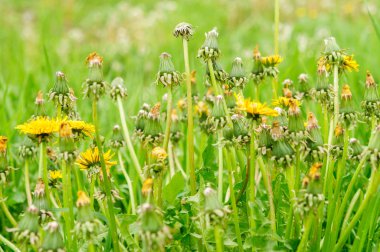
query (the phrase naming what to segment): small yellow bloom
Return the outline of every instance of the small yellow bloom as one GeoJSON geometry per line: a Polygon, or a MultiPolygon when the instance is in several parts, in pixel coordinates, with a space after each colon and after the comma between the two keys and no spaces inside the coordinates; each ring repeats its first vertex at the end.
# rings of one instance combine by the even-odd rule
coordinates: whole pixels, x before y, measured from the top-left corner
{"type": "Polygon", "coordinates": [[[248,112],[246,113],[252,116],[252,117],[267,116],[278,116],[278,112],[277,111],[266,106],[266,105],[259,102],[255,102],[250,100],[251,99],[243,99],[242,95],[237,95],[236,98],[237,98],[237,102],[236,103],[239,110],[242,110],[248,112]]]}
{"type": "Polygon", "coordinates": [[[347,55],[343,56],[343,59],[341,67],[343,71],[347,70],[347,71],[351,72],[352,70],[357,71],[359,70],[359,64],[354,60],[352,54],[351,56],[347,55]]]}
{"type": "Polygon", "coordinates": [[[342,99],[346,100],[350,100],[352,97],[352,95],[349,85],[345,84],[347,85],[344,85],[342,90],[341,97],[342,99]]]}
{"type": "Polygon", "coordinates": [[[149,195],[152,192],[153,188],[153,179],[151,178],[147,178],[144,182],[142,186],[142,193],[145,197],[149,195]]]}
{"type": "Polygon", "coordinates": [[[195,106],[195,113],[199,115],[200,116],[204,115],[208,116],[210,113],[210,111],[206,103],[202,101],[199,101],[195,106]]]}
{"type": "Polygon", "coordinates": [[[337,124],[334,131],[336,137],[338,137],[342,135],[343,135],[344,131],[343,127],[341,125],[337,124]]]}
{"type": "Polygon", "coordinates": [[[72,136],[72,129],[68,122],[63,121],[60,125],[59,134],[60,137],[64,138],[68,138],[72,136]]]}
{"type": "Polygon", "coordinates": [[[86,63],[90,65],[90,66],[95,65],[101,65],[103,62],[103,58],[95,52],[91,52],[93,53],[90,53],[86,59],[86,63]]]}
{"type": "Polygon", "coordinates": [[[187,106],[187,104],[186,99],[179,99],[177,103],[177,106],[179,110],[184,111],[187,106]]]}
{"type": "Polygon", "coordinates": [[[284,97],[280,97],[276,99],[272,102],[273,107],[274,106],[279,107],[287,107],[289,106],[289,102],[290,98],[284,97]]]}
{"type": "Polygon", "coordinates": [[[49,170],[49,175],[50,179],[54,180],[61,179],[62,179],[62,172],[59,170],[49,170]]]}
{"type": "Polygon", "coordinates": [[[256,45],[253,51],[253,57],[255,60],[259,60],[261,58],[261,54],[259,50],[259,46],[257,45],[256,45]]]}
{"type": "Polygon", "coordinates": [[[66,120],[68,121],[67,122],[71,128],[74,133],[78,133],[92,138],[94,133],[95,133],[95,126],[89,123],[82,121],[66,120]]]}
{"type": "Polygon", "coordinates": [[[312,180],[318,180],[320,177],[320,170],[322,166],[322,163],[318,162],[318,163],[313,164],[311,168],[310,167],[309,176],[312,180]]]}
{"type": "MultiPolygon", "coordinates": [[[[101,166],[99,152],[97,147],[91,149],[91,148],[80,154],[76,161],[76,163],[80,168],[82,170],[86,170],[91,168],[95,166],[99,167],[101,166]]],[[[114,155],[114,154],[109,150],[103,154],[104,160],[107,168],[109,168],[118,163],[114,161],[110,161],[114,155]]]]}
{"type": "Polygon", "coordinates": [[[152,157],[156,159],[158,161],[164,161],[167,157],[168,155],[166,151],[161,147],[158,146],[156,147],[152,150],[152,157]]]}
{"type": "Polygon", "coordinates": [[[90,205],[90,201],[91,202],[89,197],[88,197],[84,191],[78,191],[77,194],[78,198],[76,204],[76,205],[78,208],[90,205]]]}
{"type": "Polygon", "coordinates": [[[266,67],[273,67],[277,66],[281,63],[283,59],[282,60],[281,56],[277,55],[270,55],[272,56],[262,57],[261,59],[261,63],[266,67]]]}
{"type": "Polygon", "coordinates": [[[7,137],[3,136],[0,136],[0,153],[5,153],[7,148],[7,141],[8,141],[7,137]]]}
{"type": "Polygon", "coordinates": [[[47,137],[56,132],[58,132],[59,128],[59,122],[56,120],[51,119],[47,117],[38,117],[36,118],[31,120],[23,124],[16,126],[16,130],[17,129],[22,133],[34,136],[35,137],[40,138],[47,137]]]}

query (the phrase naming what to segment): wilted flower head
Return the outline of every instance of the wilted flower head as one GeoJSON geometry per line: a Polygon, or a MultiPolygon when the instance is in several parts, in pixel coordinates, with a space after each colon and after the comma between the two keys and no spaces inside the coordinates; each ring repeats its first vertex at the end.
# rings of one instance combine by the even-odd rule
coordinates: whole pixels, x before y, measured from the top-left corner
{"type": "Polygon", "coordinates": [[[110,96],[113,100],[117,101],[118,97],[123,98],[127,97],[127,90],[124,86],[124,80],[120,77],[116,77],[111,83],[110,96]]]}
{"type": "Polygon", "coordinates": [[[44,237],[42,245],[40,250],[42,251],[51,252],[65,252],[65,246],[63,238],[60,232],[59,226],[58,222],[54,221],[50,222],[49,222],[45,228],[46,234],[44,237]]]}
{"type": "Polygon", "coordinates": [[[87,80],[83,83],[84,95],[85,97],[89,97],[94,99],[97,100],[102,96],[105,94],[107,87],[108,89],[108,85],[105,81],[104,83],[102,64],[103,66],[103,58],[100,56],[95,52],[93,52],[87,57],[86,62],[88,66],[89,72],[87,80]]]}
{"type": "Polygon", "coordinates": [[[7,144],[8,138],[4,136],[0,136],[0,155],[5,153],[7,148],[7,144]]]}
{"type": "Polygon", "coordinates": [[[218,46],[218,42],[217,37],[218,39],[218,33],[216,29],[217,28],[215,28],[205,34],[206,38],[204,43],[198,52],[198,57],[202,57],[206,62],[209,59],[213,60],[217,59],[220,55],[221,52],[218,46]]]}
{"type": "Polygon", "coordinates": [[[181,36],[183,39],[188,40],[192,37],[193,33],[194,33],[193,28],[191,24],[184,22],[178,23],[174,30],[173,33],[174,36],[177,37],[181,36]]]}
{"type": "Polygon", "coordinates": [[[171,60],[171,55],[165,52],[160,55],[160,64],[158,74],[157,72],[156,85],[161,84],[165,87],[171,87],[179,85],[182,79],[180,73],[176,71],[173,64],[171,60]]]}

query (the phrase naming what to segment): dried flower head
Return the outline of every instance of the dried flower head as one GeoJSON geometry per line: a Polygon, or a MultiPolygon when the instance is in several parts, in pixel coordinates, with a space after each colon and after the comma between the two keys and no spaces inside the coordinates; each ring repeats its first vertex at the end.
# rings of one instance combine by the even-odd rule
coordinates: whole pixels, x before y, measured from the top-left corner
{"type": "Polygon", "coordinates": [[[177,37],[181,36],[184,39],[188,41],[192,36],[194,32],[191,24],[184,22],[178,23],[174,30],[173,33],[174,36],[177,37]]]}

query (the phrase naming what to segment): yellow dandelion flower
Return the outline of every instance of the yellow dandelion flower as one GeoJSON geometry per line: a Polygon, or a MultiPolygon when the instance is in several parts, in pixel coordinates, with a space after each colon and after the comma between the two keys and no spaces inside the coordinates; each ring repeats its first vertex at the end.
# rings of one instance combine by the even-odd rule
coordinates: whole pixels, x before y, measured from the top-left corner
{"type": "Polygon", "coordinates": [[[186,99],[180,99],[179,101],[178,99],[177,106],[180,111],[184,111],[187,106],[187,104],[186,99]]]}
{"type": "Polygon", "coordinates": [[[83,121],[67,120],[67,122],[71,128],[74,134],[75,133],[82,134],[84,135],[92,138],[94,133],[95,133],[95,126],[89,123],[87,123],[83,121]]]}
{"type": "Polygon", "coordinates": [[[206,103],[202,101],[199,101],[195,106],[195,113],[199,115],[200,116],[204,115],[208,116],[210,113],[210,111],[206,103]]]}
{"type": "MultiPolygon", "coordinates": [[[[76,161],[76,163],[80,168],[82,170],[87,170],[95,166],[100,168],[101,164],[100,161],[99,151],[97,147],[93,148],[91,148],[80,154],[76,161]]],[[[108,151],[103,154],[103,157],[107,168],[109,168],[112,166],[117,164],[118,163],[114,161],[110,161],[114,155],[109,149],[108,151]]]]}
{"type": "Polygon", "coordinates": [[[334,130],[334,133],[336,137],[338,137],[342,135],[343,135],[344,131],[343,127],[341,125],[337,124],[334,130]]]}
{"type": "Polygon", "coordinates": [[[344,85],[342,90],[341,97],[342,99],[347,100],[351,99],[352,97],[352,93],[350,89],[349,85],[345,84],[347,85],[344,85]]]}
{"type": "Polygon", "coordinates": [[[52,171],[54,170],[49,170],[49,175],[50,179],[54,180],[61,179],[62,179],[62,172],[60,170],[56,170],[52,171]]]}
{"type": "Polygon", "coordinates": [[[277,55],[270,55],[272,56],[263,57],[260,59],[262,64],[266,67],[274,67],[279,65],[282,61],[283,60],[281,56],[277,55]]]}
{"type": "Polygon", "coordinates": [[[346,70],[350,72],[353,70],[356,71],[358,71],[359,65],[354,59],[352,55],[345,55],[344,57],[343,55],[343,60],[341,65],[341,69],[344,71],[346,70]]]}
{"type": "Polygon", "coordinates": [[[152,157],[156,159],[158,161],[164,161],[167,157],[168,155],[166,151],[161,147],[158,146],[156,147],[152,150],[152,157]]]}
{"type": "Polygon", "coordinates": [[[76,205],[78,208],[90,205],[90,201],[91,202],[89,197],[88,197],[84,191],[78,191],[77,194],[78,198],[76,204],[76,205]]]}
{"type": "Polygon", "coordinates": [[[273,99],[272,105],[278,107],[287,107],[289,106],[289,102],[290,98],[284,97],[280,97],[278,98],[274,100],[273,99]]]}
{"type": "Polygon", "coordinates": [[[91,52],[93,53],[90,53],[86,59],[86,63],[90,65],[90,66],[93,65],[101,65],[103,62],[103,57],[102,57],[95,52],[91,52]]]}
{"type": "Polygon", "coordinates": [[[313,164],[311,168],[310,167],[309,176],[312,180],[318,180],[320,177],[320,170],[322,166],[322,163],[318,162],[318,163],[313,164]]]}
{"type": "Polygon", "coordinates": [[[258,119],[258,117],[263,116],[278,116],[278,112],[275,110],[270,108],[265,104],[258,102],[251,101],[248,99],[243,100],[241,95],[237,95],[237,106],[239,110],[242,110],[247,112],[247,114],[255,119],[258,119]]]}
{"type": "Polygon", "coordinates": [[[144,182],[142,186],[142,193],[145,197],[149,195],[152,191],[153,187],[153,179],[151,178],[147,178],[144,182]]]}
{"type": "Polygon", "coordinates": [[[38,138],[41,140],[45,137],[49,137],[52,133],[58,132],[59,128],[59,122],[56,120],[51,119],[47,117],[38,117],[36,118],[31,120],[23,124],[16,126],[16,130],[17,128],[21,133],[29,135],[38,138]]]}
{"type": "Polygon", "coordinates": [[[0,136],[0,153],[5,153],[7,148],[7,144],[8,138],[4,136],[0,136]]]}

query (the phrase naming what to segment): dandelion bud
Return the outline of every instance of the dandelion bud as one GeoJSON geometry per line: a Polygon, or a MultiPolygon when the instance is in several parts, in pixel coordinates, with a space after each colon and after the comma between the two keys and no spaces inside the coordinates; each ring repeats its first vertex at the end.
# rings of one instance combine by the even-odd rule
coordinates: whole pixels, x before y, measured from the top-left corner
{"type": "Polygon", "coordinates": [[[330,149],[331,153],[331,156],[336,159],[340,158],[343,152],[344,138],[344,134],[345,130],[342,126],[341,124],[337,124],[334,130],[334,134],[333,145],[330,149]]]}
{"type": "Polygon", "coordinates": [[[122,99],[126,97],[127,97],[127,90],[124,86],[124,81],[121,77],[117,77],[111,82],[110,97],[115,101],[117,101],[118,97],[120,97],[122,99]]]}
{"type": "Polygon", "coordinates": [[[363,152],[364,148],[356,138],[351,138],[349,141],[349,160],[359,161],[362,157],[363,152]]]}
{"type": "Polygon", "coordinates": [[[271,133],[273,140],[274,140],[272,154],[272,160],[274,160],[278,165],[288,167],[286,166],[290,166],[294,158],[294,153],[295,153],[289,142],[284,140],[283,134],[283,130],[280,126],[280,124],[278,121],[274,121],[272,126],[271,133]]]}
{"type": "MultiPolygon", "coordinates": [[[[219,63],[215,60],[212,61],[214,74],[216,81],[223,83],[227,81],[228,79],[228,74],[219,63]]],[[[207,65],[206,66],[206,77],[207,77],[206,81],[206,85],[207,87],[211,86],[211,78],[210,71],[207,65]]]]}
{"type": "Polygon", "coordinates": [[[379,118],[380,117],[380,113],[378,112],[380,107],[380,101],[377,88],[377,85],[374,80],[370,72],[368,70],[367,72],[365,86],[364,100],[363,100],[361,104],[363,111],[364,117],[367,121],[371,121],[373,117],[379,118]]]}
{"type": "Polygon", "coordinates": [[[16,240],[32,245],[37,245],[39,241],[40,237],[39,236],[39,218],[38,216],[39,212],[38,208],[33,205],[30,205],[18,224],[18,227],[14,230],[16,231],[15,235],[16,240]]]}
{"type": "Polygon", "coordinates": [[[173,33],[174,36],[177,37],[181,36],[183,39],[188,41],[192,36],[194,32],[191,24],[184,22],[178,23],[174,30],[173,33]]]}
{"type": "Polygon", "coordinates": [[[162,126],[160,122],[160,112],[159,114],[160,107],[160,103],[157,103],[150,111],[148,114],[146,122],[144,126],[143,134],[141,136],[141,141],[142,139],[144,145],[150,144],[154,146],[156,146],[160,144],[163,139],[163,133],[162,126]]]}
{"type": "Polygon", "coordinates": [[[302,147],[307,135],[304,124],[301,111],[299,105],[300,107],[300,102],[297,100],[292,98],[289,100],[288,119],[288,137],[294,145],[297,145],[302,147]]]}
{"type": "Polygon", "coordinates": [[[263,116],[261,124],[259,125],[258,132],[258,153],[261,155],[265,156],[268,152],[272,150],[273,142],[271,135],[271,129],[270,125],[267,124],[267,118],[263,116]]]}
{"type": "Polygon", "coordinates": [[[325,45],[324,52],[326,54],[332,54],[340,51],[341,50],[337,43],[335,38],[333,37],[329,37],[324,40],[324,47],[325,45]]]}
{"type": "Polygon", "coordinates": [[[218,35],[219,35],[216,29],[217,28],[215,28],[205,34],[206,38],[204,43],[202,46],[198,51],[198,58],[202,57],[206,62],[208,59],[215,60],[220,56],[221,52],[218,46],[218,35]]]}
{"type": "Polygon", "coordinates": [[[35,144],[28,138],[24,141],[24,143],[19,146],[18,151],[18,155],[23,159],[29,159],[35,157],[37,153],[37,148],[35,144]]]}
{"type": "Polygon", "coordinates": [[[227,89],[228,88],[226,84],[224,87],[227,88],[224,91],[224,97],[226,101],[227,108],[230,109],[234,109],[236,106],[236,101],[234,93],[230,90],[227,89]]]}
{"type": "Polygon", "coordinates": [[[316,118],[314,114],[310,112],[308,115],[308,119],[306,127],[307,133],[308,131],[309,138],[307,138],[307,149],[309,153],[307,159],[312,162],[317,161],[322,161],[325,153],[325,150],[323,146],[324,144],[321,131],[318,125],[318,123],[316,118]]]}
{"type": "Polygon", "coordinates": [[[228,217],[228,215],[231,211],[228,208],[228,206],[224,207],[220,201],[218,200],[218,196],[216,191],[212,188],[208,186],[204,189],[203,193],[204,199],[204,212],[206,224],[206,228],[207,226],[209,228],[214,226],[215,225],[221,225],[223,226],[228,217]]]}
{"type": "Polygon", "coordinates": [[[352,94],[349,86],[344,84],[341,96],[340,112],[339,116],[341,120],[343,120],[346,126],[353,126],[356,124],[357,118],[357,114],[353,107],[352,100],[352,94]]]}
{"type": "Polygon", "coordinates": [[[212,110],[211,114],[207,119],[207,124],[209,128],[209,132],[215,132],[224,128],[227,123],[226,113],[223,106],[223,96],[219,95],[215,97],[215,99],[214,106],[212,110]]]}
{"type": "Polygon", "coordinates": [[[149,197],[147,196],[150,195],[153,191],[153,179],[151,178],[147,178],[143,183],[142,187],[142,191],[141,191],[143,196],[145,197],[149,197]]]}
{"type": "Polygon", "coordinates": [[[104,81],[103,76],[103,71],[102,66],[103,62],[103,58],[100,56],[95,52],[90,54],[87,58],[86,62],[88,66],[89,70],[89,72],[87,80],[83,83],[84,95],[86,97],[92,98],[97,100],[102,96],[105,94],[107,87],[108,89],[108,84],[104,81]]]}
{"type": "Polygon", "coordinates": [[[60,149],[59,158],[66,161],[67,162],[74,162],[77,156],[77,154],[74,142],[74,137],[72,127],[71,127],[69,122],[63,121],[60,125],[59,133],[60,139],[59,146],[60,144],[60,149]]]}
{"type": "Polygon", "coordinates": [[[135,117],[135,127],[134,134],[139,137],[141,137],[143,134],[144,129],[147,121],[148,115],[150,108],[148,111],[144,109],[141,109],[135,117]]]}
{"type": "Polygon", "coordinates": [[[65,246],[62,235],[61,235],[58,222],[54,221],[53,222],[49,222],[45,228],[46,234],[43,240],[43,245],[42,243],[41,251],[52,252],[65,252],[65,246]]]}
{"type": "Polygon", "coordinates": [[[66,78],[63,72],[56,72],[56,80],[54,86],[49,92],[48,97],[49,95],[49,100],[54,102],[56,105],[58,107],[63,111],[67,112],[72,107],[72,103],[76,100],[71,99],[74,98],[71,96],[69,86],[68,86],[66,78]]]}
{"type": "Polygon", "coordinates": [[[9,171],[7,161],[7,141],[8,141],[7,137],[3,136],[0,136],[0,185],[6,182],[9,171]]]}
{"type": "Polygon", "coordinates": [[[158,84],[156,85],[161,84],[165,87],[169,87],[171,88],[175,86],[178,86],[182,80],[180,73],[176,71],[173,64],[171,60],[171,55],[165,52],[160,55],[160,62],[159,69],[155,83],[158,84]]]}
{"type": "Polygon", "coordinates": [[[250,141],[250,135],[248,131],[249,127],[249,124],[247,120],[243,115],[239,114],[235,114],[231,116],[231,119],[233,123],[233,141],[237,146],[238,147],[242,147],[247,145],[250,141]]]}
{"type": "Polygon", "coordinates": [[[265,77],[263,63],[262,65],[261,59],[261,55],[257,45],[254,50],[253,57],[253,68],[250,75],[250,78],[253,79],[254,83],[257,85],[261,83],[265,77]]]}
{"type": "Polygon", "coordinates": [[[140,237],[142,238],[143,246],[144,250],[149,251],[147,250],[158,251],[165,251],[165,245],[168,241],[172,239],[172,236],[169,227],[164,224],[161,211],[152,205],[148,203],[144,203],[144,204],[140,206],[138,211],[139,217],[139,223],[140,237]]]}
{"type": "Polygon", "coordinates": [[[31,118],[42,117],[46,116],[45,106],[44,105],[45,101],[43,97],[43,92],[40,90],[37,94],[35,101],[36,108],[35,113],[31,118]]]}
{"type": "Polygon", "coordinates": [[[232,66],[231,72],[228,79],[230,87],[236,87],[240,89],[244,89],[245,86],[248,81],[248,79],[246,76],[245,71],[243,65],[242,59],[238,57],[234,59],[232,66]]]}
{"type": "Polygon", "coordinates": [[[115,125],[113,128],[113,133],[111,139],[109,141],[109,146],[115,149],[118,149],[124,146],[125,146],[125,142],[121,132],[121,129],[119,125],[115,125]]]}
{"type": "Polygon", "coordinates": [[[45,186],[44,181],[40,178],[39,178],[36,185],[35,189],[33,193],[33,205],[39,209],[41,211],[48,211],[49,209],[49,204],[46,193],[45,192],[45,186]]]}
{"type": "Polygon", "coordinates": [[[8,138],[4,136],[0,136],[0,156],[5,155],[6,153],[7,148],[7,144],[8,138]]]}

